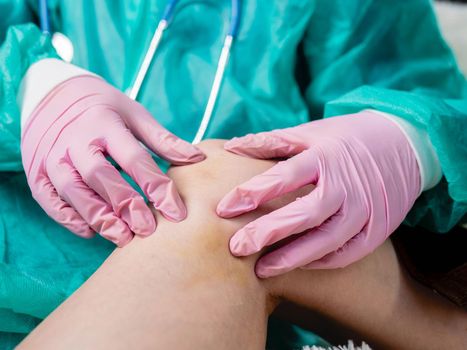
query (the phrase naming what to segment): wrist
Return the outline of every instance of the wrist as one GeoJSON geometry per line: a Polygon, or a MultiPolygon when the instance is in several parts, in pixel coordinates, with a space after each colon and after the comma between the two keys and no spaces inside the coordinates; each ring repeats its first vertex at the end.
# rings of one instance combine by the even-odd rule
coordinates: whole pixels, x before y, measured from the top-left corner
{"type": "Polygon", "coordinates": [[[442,171],[438,157],[426,131],[399,117],[391,114],[375,110],[368,110],[368,111],[382,116],[391,121],[402,131],[413,151],[419,167],[421,182],[421,192],[425,191],[432,188],[438,184],[442,177],[442,171]]]}
{"type": "Polygon", "coordinates": [[[21,113],[21,129],[23,130],[33,112],[42,100],[59,85],[72,78],[79,76],[91,76],[95,77],[96,75],[86,70],[76,66],[54,58],[45,58],[31,65],[22,79],[17,96],[17,100],[21,113]]]}

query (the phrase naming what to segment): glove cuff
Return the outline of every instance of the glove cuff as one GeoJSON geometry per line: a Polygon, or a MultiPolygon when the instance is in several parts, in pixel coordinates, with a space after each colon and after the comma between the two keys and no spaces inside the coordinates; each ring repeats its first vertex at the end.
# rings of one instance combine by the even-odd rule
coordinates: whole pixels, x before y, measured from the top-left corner
{"type": "Polygon", "coordinates": [[[54,58],[47,58],[39,61],[31,65],[22,79],[17,96],[17,102],[21,111],[21,130],[23,131],[26,124],[32,113],[42,100],[56,87],[68,79],[79,76],[97,76],[94,74],[76,66],[54,58]]]}
{"type": "Polygon", "coordinates": [[[419,166],[421,181],[421,192],[432,188],[438,184],[442,177],[442,171],[438,157],[426,131],[417,127],[405,120],[394,115],[374,110],[367,110],[373,113],[380,115],[394,122],[400,129],[406,137],[413,150],[419,166]]]}

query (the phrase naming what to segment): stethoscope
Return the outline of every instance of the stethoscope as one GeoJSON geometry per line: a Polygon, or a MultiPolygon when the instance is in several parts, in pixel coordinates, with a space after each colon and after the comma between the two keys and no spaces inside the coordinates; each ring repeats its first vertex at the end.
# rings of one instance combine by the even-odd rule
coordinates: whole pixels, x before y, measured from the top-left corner
{"type": "MultiPolygon", "coordinates": [[[[240,17],[240,0],[231,0],[231,15],[230,26],[226,35],[218,62],[214,78],[205,110],[199,127],[192,143],[197,144],[202,140],[206,132],[212,117],[223,79],[228,62],[234,38],[235,38],[239,27],[240,17]]],[[[163,36],[164,31],[168,28],[173,18],[175,10],[178,0],[169,0],[164,11],[162,18],[159,22],[153,35],[148,48],[131,87],[126,92],[129,97],[136,100],[146,76],[163,36]]],[[[63,34],[55,31],[52,36],[52,42],[58,54],[66,61],[70,62],[73,56],[73,46],[71,41],[63,34]]],[[[51,30],[50,22],[48,14],[47,0],[39,0],[39,13],[41,30],[45,33],[50,34],[51,30]]]]}

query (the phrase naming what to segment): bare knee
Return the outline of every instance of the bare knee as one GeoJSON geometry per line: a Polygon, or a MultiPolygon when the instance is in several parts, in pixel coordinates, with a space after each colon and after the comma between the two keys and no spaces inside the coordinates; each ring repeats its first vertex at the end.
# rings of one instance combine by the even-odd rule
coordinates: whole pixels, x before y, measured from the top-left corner
{"type": "Polygon", "coordinates": [[[246,158],[227,152],[223,148],[224,141],[218,140],[207,140],[198,145],[207,155],[207,160],[190,166],[176,167],[169,168],[169,175],[174,181],[187,207],[188,215],[187,219],[178,225],[194,227],[199,227],[199,230],[190,230],[190,235],[182,238],[185,254],[191,256],[198,256],[203,262],[203,268],[198,272],[204,276],[192,277],[199,280],[206,278],[236,284],[255,294],[262,294],[267,312],[270,313],[278,303],[278,294],[268,281],[261,280],[256,277],[254,270],[254,265],[260,254],[244,258],[237,258],[231,255],[229,248],[229,241],[232,235],[244,225],[278,206],[277,203],[262,208],[252,213],[228,220],[218,217],[215,211],[217,204],[225,194],[237,185],[270,168],[276,162],[246,158]]]}

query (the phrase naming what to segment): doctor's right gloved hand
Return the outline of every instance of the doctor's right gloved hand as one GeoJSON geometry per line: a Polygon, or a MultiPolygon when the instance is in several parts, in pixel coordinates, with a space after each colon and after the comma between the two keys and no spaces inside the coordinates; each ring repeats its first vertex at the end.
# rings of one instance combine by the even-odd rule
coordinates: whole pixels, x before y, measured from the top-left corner
{"type": "MultiPolygon", "coordinates": [[[[126,245],[135,235],[146,236],[152,234],[156,227],[155,219],[142,196],[125,181],[119,172],[105,157],[110,156],[128,174],[132,177],[155,207],[166,218],[173,221],[182,221],[186,216],[186,208],[179,195],[172,180],[162,173],[148,152],[138,141],[140,141],[156,154],[174,164],[185,164],[198,162],[205,158],[204,154],[195,147],[172,134],[157,123],[145,108],[108,84],[104,80],[76,67],[70,66],[85,73],[76,74],[54,86],[32,107],[22,128],[22,161],[33,196],[50,217],[81,237],[92,237],[95,231],[119,246],[126,245]]],[[[27,97],[38,99],[31,91],[45,69],[46,61],[40,71],[28,73],[23,81],[23,118],[28,102],[27,97]]]]}

